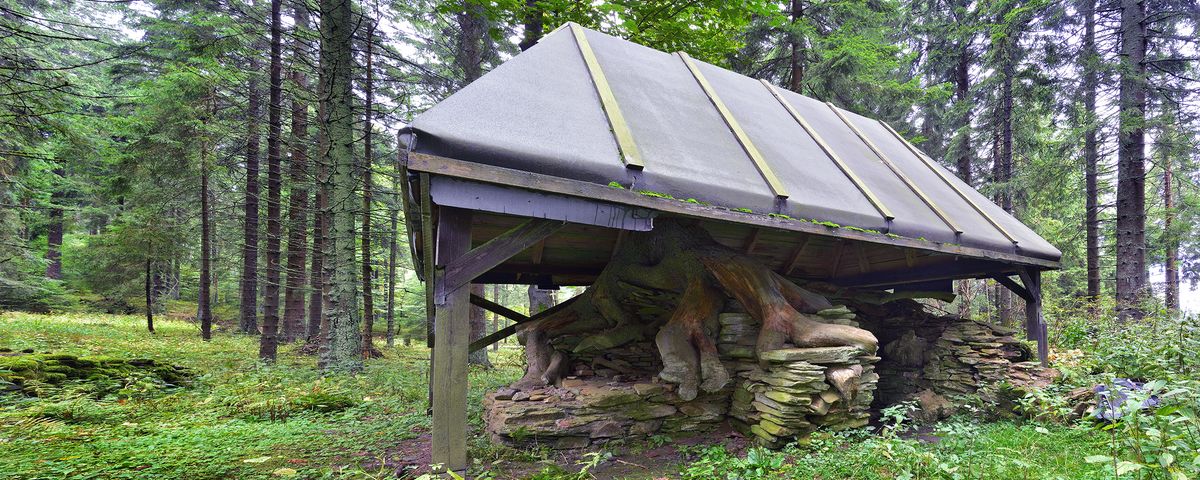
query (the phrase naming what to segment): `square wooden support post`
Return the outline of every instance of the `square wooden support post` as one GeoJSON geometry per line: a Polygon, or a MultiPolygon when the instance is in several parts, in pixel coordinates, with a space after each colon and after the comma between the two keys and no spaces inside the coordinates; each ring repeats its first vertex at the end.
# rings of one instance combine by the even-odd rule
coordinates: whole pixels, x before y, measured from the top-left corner
{"type": "MultiPolygon", "coordinates": [[[[470,284],[464,284],[445,292],[444,299],[434,304],[434,341],[432,375],[432,463],[450,471],[462,471],[468,467],[466,443],[467,428],[468,346],[470,342],[469,311],[470,284]]],[[[437,278],[427,281],[443,281],[444,267],[467,253],[471,246],[471,211],[446,207],[442,207],[439,212],[437,239],[437,278]]]]}
{"type": "Polygon", "coordinates": [[[1021,269],[1020,276],[1029,295],[1026,299],[1026,329],[1028,338],[1037,342],[1039,363],[1043,366],[1048,366],[1048,345],[1047,328],[1043,314],[1041,280],[1040,271],[1032,269],[1021,269]]]}

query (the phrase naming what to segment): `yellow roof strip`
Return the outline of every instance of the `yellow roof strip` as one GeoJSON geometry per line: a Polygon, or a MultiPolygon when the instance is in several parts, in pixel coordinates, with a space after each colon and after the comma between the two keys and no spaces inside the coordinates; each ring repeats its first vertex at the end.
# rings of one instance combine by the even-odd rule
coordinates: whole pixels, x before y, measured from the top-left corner
{"type": "Polygon", "coordinates": [[[953,230],[956,235],[962,234],[963,230],[954,223],[947,214],[938,207],[933,200],[929,197],[908,177],[902,172],[878,146],[866,136],[864,132],[852,123],[850,119],[831,103],[826,102],[827,105],[879,159],[949,227],[953,230]]]}
{"type": "Polygon", "coordinates": [[[851,169],[832,148],[815,130],[801,114],[789,103],[783,98],[781,93],[771,84],[765,80],[759,80],[768,90],[809,135],[844,174],[860,191],[882,216],[888,221],[892,221],[895,217],[891,212],[882,202],[851,169]]]}
{"type": "Polygon", "coordinates": [[[620,151],[621,157],[626,167],[640,170],[644,168],[644,164],[632,134],[594,52],[588,42],[583,28],[574,23],[568,23],[587,67],[609,122],[620,151]]]}
{"type": "Polygon", "coordinates": [[[931,170],[936,174],[976,211],[982,216],[1005,237],[1016,246],[1019,241],[1014,237],[979,205],[966,195],[967,194],[947,177],[945,172],[935,166],[932,160],[914,146],[906,139],[891,127],[888,123],[878,120],[879,123],[883,126],[894,136],[898,139],[917,157],[931,170]]]}
{"type": "Polygon", "coordinates": [[[677,53],[723,118],[725,122],[755,165],[761,175],[777,197],[785,199],[789,196],[784,186],[776,176],[765,159],[736,120],[688,54],[684,52],[677,53]]]}

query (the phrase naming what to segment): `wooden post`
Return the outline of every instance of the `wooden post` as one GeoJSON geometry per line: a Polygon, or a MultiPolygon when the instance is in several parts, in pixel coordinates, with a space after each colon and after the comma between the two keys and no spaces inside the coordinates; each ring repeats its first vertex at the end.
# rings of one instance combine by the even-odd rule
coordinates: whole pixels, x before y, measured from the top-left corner
{"type": "Polygon", "coordinates": [[[1036,340],[1038,348],[1038,358],[1042,366],[1048,366],[1048,346],[1047,327],[1043,316],[1042,305],[1041,279],[1040,271],[1032,269],[1022,269],[1019,273],[1029,297],[1026,301],[1026,323],[1027,337],[1032,340],[1036,340]]]}
{"type": "MultiPolygon", "coordinates": [[[[468,467],[466,446],[468,349],[470,338],[470,329],[468,320],[470,283],[446,291],[443,300],[434,304],[434,343],[432,373],[433,400],[432,462],[449,471],[463,471],[468,467]]],[[[442,207],[439,212],[436,255],[437,277],[426,281],[443,282],[444,268],[467,253],[471,246],[471,211],[446,207],[442,207]]]]}

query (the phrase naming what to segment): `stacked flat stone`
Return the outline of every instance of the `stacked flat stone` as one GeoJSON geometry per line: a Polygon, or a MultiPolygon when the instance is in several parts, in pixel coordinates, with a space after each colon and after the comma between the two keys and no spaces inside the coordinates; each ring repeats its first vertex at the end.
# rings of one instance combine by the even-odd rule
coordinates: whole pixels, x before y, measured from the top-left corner
{"type": "MultiPolygon", "coordinates": [[[[736,378],[729,409],[731,423],[745,434],[754,436],[764,445],[775,446],[806,435],[819,426],[832,429],[856,428],[866,425],[870,416],[869,411],[878,378],[871,365],[879,359],[855,347],[793,348],[769,351],[756,358],[754,346],[761,326],[747,314],[726,313],[719,317],[721,329],[718,339],[718,351],[728,359],[726,366],[736,378]],[[839,385],[846,390],[840,391],[831,379],[830,373],[845,380],[839,385]]],[[[824,315],[817,314],[831,322],[839,321],[853,324],[854,314],[844,307],[823,310],[824,315]]]]}
{"type": "Polygon", "coordinates": [[[1028,349],[1012,336],[1013,330],[972,321],[960,321],[949,325],[934,343],[922,375],[938,394],[966,394],[976,392],[980,386],[993,384],[1007,379],[1014,360],[1028,359],[1028,349]]]}
{"type": "Polygon", "coordinates": [[[514,446],[543,445],[559,449],[581,448],[618,438],[645,437],[660,433],[669,434],[685,432],[698,433],[714,430],[726,418],[731,388],[703,394],[690,401],[683,401],[674,391],[674,385],[644,379],[634,382],[616,382],[601,377],[565,378],[560,388],[548,387],[525,391],[503,388],[485,396],[485,420],[494,440],[514,446]]]}

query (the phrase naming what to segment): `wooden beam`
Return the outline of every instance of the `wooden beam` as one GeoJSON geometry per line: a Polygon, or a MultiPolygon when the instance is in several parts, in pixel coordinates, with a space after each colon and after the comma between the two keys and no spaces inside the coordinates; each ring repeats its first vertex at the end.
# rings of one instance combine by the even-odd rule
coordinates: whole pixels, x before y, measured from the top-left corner
{"type": "Polygon", "coordinates": [[[906,265],[910,268],[915,267],[916,261],[916,252],[911,249],[903,249],[906,265]]]}
{"type": "MultiPolygon", "coordinates": [[[[464,471],[468,466],[466,445],[468,348],[470,342],[469,307],[469,286],[460,285],[447,291],[444,301],[435,306],[435,332],[434,361],[432,367],[433,407],[431,461],[449,471],[464,471]]],[[[471,211],[442,207],[439,213],[438,243],[440,250],[437,261],[444,265],[459,259],[470,247],[471,211]]]]}
{"type": "Polygon", "coordinates": [[[616,255],[620,247],[628,234],[628,230],[618,230],[616,238],[610,255],[610,259],[615,258],[616,255]]]}
{"type": "Polygon", "coordinates": [[[837,274],[844,251],[847,243],[843,240],[841,240],[836,243],[835,250],[832,261],[832,267],[828,276],[831,278],[835,278],[837,274]]]}
{"type": "Polygon", "coordinates": [[[471,304],[482,308],[488,311],[504,317],[519,323],[529,320],[527,316],[478,295],[471,294],[469,298],[471,304]]]}
{"type": "Polygon", "coordinates": [[[411,170],[515,187],[643,207],[658,211],[693,218],[770,228],[785,231],[818,235],[966,257],[990,260],[1018,265],[1034,266],[1044,269],[1060,269],[1060,262],[1019,254],[905,237],[890,236],[839,228],[831,228],[805,221],[739,212],[713,206],[707,206],[647,196],[624,189],[618,189],[599,184],[425,154],[411,153],[409,166],[411,170]]]}
{"type": "Polygon", "coordinates": [[[889,271],[878,271],[863,275],[828,279],[832,283],[848,287],[869,287],[884,288],[913,283],[947,279],[981,278],[996,274],[1013,273],[1019,267],[989,261],[970,259],[963,259],[955,261],[949,261],[939,264],[926,266],[918,269],[903,268],[889,271]]]}
{"type": "Polygon", "coordinates": [[[1014,293],[1027,302],[1034,300],[1030,293],[1026,288],[1009,277],[1004,275],[991,275],[990,277],[1014,293]]]}
{"type": "Polygon", "coordinates": [[[681,51],[676,53],[686,66],[718,112],[762,177],[776,196],[781,199],[787,199],[789,195],[786,188],[773,171],[765,158],[751,140],[749,136],[742,128],[739,123],[700,70],[698,66],[687,53],[681,51]]]}
{"type": "Polygon", "coordinates": [[[476,351],[501,340],[515,333],[519,327],[521,325],[540,320],[558,312],[566,308],[577,300],[580,296],[576,296],[525,319],[526,320],[519,320],[513,319],[515,323],[477,340],[471,343],[469,347],[470,352],[476,351]]]}
{"type": "Polygon", "coordinates": [[[1038,356],[1041,366],[1048,366],[1048,337],[1047,326],[1044,319],[1043,312],[1041,288],[1041,272],[1035,269],[1021,268],[1018,273],[1031,298],[1026,301],[1026,322],[1027,338],[1035,340],[1038,346],[1038,356]]]}
{"type": "Polygon", "coordinates": [[[540,219],[531,219],[490,240],[486,243],[463,254],[446,265],[444,273],[438,280],[436,301],[440,300],[444,294],[469,283],[479,276],[556,232],[564,226],[563,222],[540,219]]]}
{"type": "Polygon", "coordinates": [[[790,276],[798,265],[811,241],[813,237],[810,235],[806,235],[797,248],[793,252],[784,270],[783,275],[786,276],[790,276]]]}
{"type": "Polygon", "coordinates": [[[743,244],[743,253],[747,254],[751,254],[758,242],[761,234],[762,229],[758,228],[754,228],[743,244]]]}
{"type": "Polygon", "coordinates": [[[531,263],[536,266],[537,265],[541,265],[543,258],[544,251],[545,247],[545,240],[543,239],[534,245],[531,251],[531,263]]]}
{"type": "Polygon", "coordinates": [[[434,280],[435,274],[434,262],[436,253],[436,243],[433,232],[432,201],[430,193],[430,173],[419,173],[419,180],[421,192],[420,206],[421,228],[421,246],[422,252],[421,259],[425,288],[427,347],[433,348],[435,332],[433,326],[435,284],[434,280]]]}
{"type": "Polygon", "coordinates": [[[864,250],[863,244],[859,242],[854,242],[860,273],[865,274],[869,273],[870,269],[870,263],[864,250]]]}

